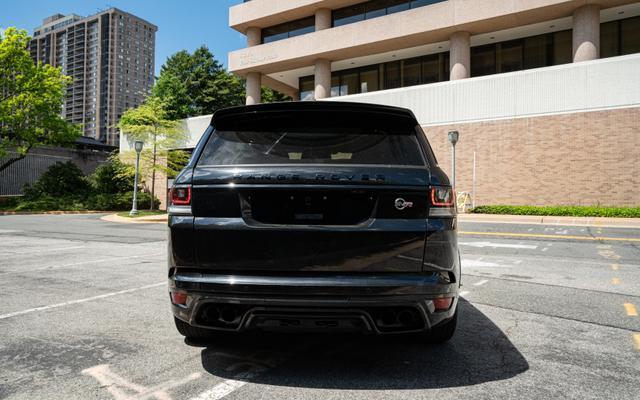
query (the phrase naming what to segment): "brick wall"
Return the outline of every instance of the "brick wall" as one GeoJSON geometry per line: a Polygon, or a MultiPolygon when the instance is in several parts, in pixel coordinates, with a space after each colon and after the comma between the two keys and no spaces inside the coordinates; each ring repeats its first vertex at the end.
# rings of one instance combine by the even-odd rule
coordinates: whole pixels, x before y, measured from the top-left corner
{"type": "Polygon", "coordinates": [[[457,191],[472,191],[473,152],[476,151],[476,204],[543,205],[597,205],[640,206],[640,107],[622,109],[502,120],[483,122],[423,127],[441,166],[449,175],[451,167],[451,149],[446,134],[451,130],[458,130],[461,136],[457,146],[457,191]]]}

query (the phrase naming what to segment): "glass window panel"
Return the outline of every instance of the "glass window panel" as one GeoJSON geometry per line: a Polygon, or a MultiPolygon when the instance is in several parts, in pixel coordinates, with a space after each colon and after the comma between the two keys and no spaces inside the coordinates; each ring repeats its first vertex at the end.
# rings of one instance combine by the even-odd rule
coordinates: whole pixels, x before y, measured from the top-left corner
{"type": "Polygon", "coordinates": [[[304,101],[313,100],[314,98],[314,77],[312,76],[310,77],[306,77],[300,78],[299,85],[300,100],[304,101]]]}
{"type": "Polygon", "coordinates": [[[553,65],[558,65],[562,64],[571,63],[573,58],[572,39],[572,30],[567,30],[565,31],[555,32],[553,35],[553,45],[554,47],[553,52],[554,56],[553,65]]]}
{"type": "Polygon", "coordinates": [[[366,10],[365,19],[369,19],[386,15],[386,9],[388,1],[384,0],[376,0],[365,3],[366,10]]]}
{"type": "Polygon", "coordinates": [[[441,79],[441,59],[440,55],[436,54],[437,55],[431,55],[424,58],[422,64],[422,83],[425,84],[439,82],[441,79]]]}
{"type": "Polygon", "coordinates": [[[332,75],[331,86],[331,97],[336,97],[340,96],[341,89],[340,88],[340,75],[338,74],[334,74],[332,75]]]}
{"type": "Polygon", "coordinates": [[[272,27],[263,29],[262,32],[263,43],[268,43],[288,38],[288,24],[284,24],[272,27]]]}
{"type": "Polygon", "coordinates": [[[636,53],[640,53],[640,17],[634,17],[636,18],[631,18],[620,21],[621,54],[623,55],[636,53]]]}
{"type": "Polygon", "coordinates": [[[388,0],[387,3],[388,3],[387,10],[387,14],[390,14],[407,10],[409,10],[411,5],[409,0],[388,0]]]}
{"type": "Polygon", "coordinates": [[[360,93],[364,93],[371,92],[379,90],[379,70],[377,65],[373,68],[369,68],[363,69],[360,73],[360,93]]]}
{"type": "Polygon", "coordinates": [[[516,41],[504,42],[496,46],[497,50],[498,72],[503,73],[522,70],[523,59],[522,54],[522,41],[518,40],[516,41]]]}
{"type": "Polygon", "coordinates": [[[333,12],[333,26],[335,27],[344,25],[364,20],[365,12],[365,8],[363,4],[359,4],[361,5],[356,5],[337,10],[333,12]]]}
{"type": "Polygon", "coordinates": [[[410,2],[411,8],[416,8],[429,5],[440,2],[444,1],[446,0],[414,0],[410,2]]]}
{"type": "Polygon", "coordinates": [[[619,25],[618,21],[614,21],[607,23],[601,24],[600,36],[601,52],[601,58],[604,58],[616,56],[620,54],[619,43],[619,25]]]}
{"type": "Polygon", "coordinates": [[[547,51],[548,35],[539,35],[524,39],[523,59],[524,63],[524,69],[538,68],[550,65],[550,61],[547,60],[547,51]]]}
{"type": "Polygon", "coordinates": [[[289,24],[289,37],[299,36],[304,34],[314,32],[315,30],[315,17],[305,18],[300,20],[294,21],[289,24]]]}
{"type": "Polygon", "coordinates": [[[471,48],[471,75],[472,77],[496,74],[495,48],[494,44],[476,47],[471,48]]]}
{"type": "Polygon", "coordinates": [[[419,85],[421,82],[421,61],[418,57],[413,59],[402,61],[403,68],[403,72],[402,76],[403,78],[403,82],[402,86],[408,86],[419,85]]]}
{"type": "Polygon", "coordinates": [[[385,64],[385,71],[384,88],[387,89],[397,88],[401,86],[401,66],[399,61],[394,62],[390,62],[385,64]]]}
{"type": "Polygon", "coordinates": [[[359,92],[359,79],[357,70],[355,71],[347,72],[342,74],[341,77],[340,95],[342,96],[344,95],[355,94],[359,92]]]}
{"type": "Polygon", "coordinates": [[[443,53],[440,55],[441,69],[442,73],[441,74],[441,81],[449,81],[450,79],[450,55],[448,51],[447,53],[443,53]]]}

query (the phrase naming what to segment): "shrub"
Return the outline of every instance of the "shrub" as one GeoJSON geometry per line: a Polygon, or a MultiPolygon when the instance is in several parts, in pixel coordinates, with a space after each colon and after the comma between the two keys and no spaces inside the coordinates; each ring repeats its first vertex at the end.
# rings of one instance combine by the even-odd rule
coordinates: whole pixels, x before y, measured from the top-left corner
{"type": "Polygon", "coordinates": [[[548,216],[563,216],[586,217],[611,217],[634,218],[640,218],[640,207],[611,207],[589,206],[516,206],[494,205],[488,205],[486,206],[479,206],[472,210],[473,213],[492,214],[525,215],[548,216]]]}
{"type": "MultiPolygon", "coordinates": [[[[90,178],[86,178],[75,164],[70,162],[53,164],[31,187],[25,187],[25,195],[15,206],[15,211],[83,211],[88,210],[111,211],[125,211],[131,208],[133,196],[133,176],[131,168],[112,157],[107,164],[100,166],[90,178]]],[[[148,209],[151,205],[151,197],[149,193],[138,191],[138,209],[148,209]]],[[[155,197],[154,202],[155,209],[159,206],[159,200],[155,197]]]]}
{"type": "Polygon", "coordinates": [[[26,186],[24,191],[25,193],[24,198],[28,201],[33,201],[48,197],[64,197],[68,196],[77,197],[85,197],[91,190],[91,186],[80,169],[71,161],[65,162],[58,162],[53,165],[35,182],[33,186],[26,186]]]}
{"type": "Polygon", "coordinates": [[[101,194],[110,194],[131,192],[133,190],[134,174],[134,168],[121,162],[117,156],[112,156],[108,161],[108,162],[98,167],[90,178],[94,191],[101,194]]]}
{"type": "Polygon", "coordinates": [[[46,196],[46,195],[39,198],[31,200],[25,200],[19,203],[15,210],[18,211],[49,211],[53,210],[58,211],[83,211],[87,209],[80,199],[68,196],[58,197],[46,196]]]}
{"type": "MultiPolygon", "coordinates": [[[[126,193],[108,194],[96,194],[87,198],[87,208],[94,210],[125,211],[131,209],[133,198],[133,192],[131,191],[126,193]]],[[[151,194],[144,192],[138,192],[137,201],[137,205],[138,209],[146,209],[150,208],[151,202],[151,194]]],[[[159,206],[159,201],[156,197],[154,204],[156,208],[159,206]]]]}

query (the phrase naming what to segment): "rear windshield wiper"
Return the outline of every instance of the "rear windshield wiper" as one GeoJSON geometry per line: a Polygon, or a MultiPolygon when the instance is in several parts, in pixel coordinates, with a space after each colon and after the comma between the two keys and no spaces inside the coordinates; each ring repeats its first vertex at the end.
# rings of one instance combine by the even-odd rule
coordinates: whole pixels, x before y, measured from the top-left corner
{"type": "Polygon", "coordinates": [[[287,134],[287,132],[284,132],[269,148],[265,153],[264,151],[264,155],[269,155],[270,153],[287,134]]]}

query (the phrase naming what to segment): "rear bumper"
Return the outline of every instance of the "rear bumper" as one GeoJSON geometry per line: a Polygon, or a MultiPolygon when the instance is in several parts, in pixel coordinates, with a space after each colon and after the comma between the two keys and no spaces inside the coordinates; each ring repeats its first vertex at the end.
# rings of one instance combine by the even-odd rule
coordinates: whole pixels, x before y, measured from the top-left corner
{"type": "Polygon", "coordinates": [[[193,272],[178,272],[171,276],[169,282],[170,291],[186,293],[189,297],[185,306],[172,305],[172,311],[176,317],[194,326],[216,330],[243,331],[255,329],[274,330],[336,330],[359,331],[377,334],[400,333],[425,331],[451,318],[457,308],[458,283],[450,283],[438,274],[424,274],[402,275],[390,274],[370,275],[260,276],[208,274],[193,272]],[[447,296],[454,299],[449,309],[437,312],[433,300],[447,296]]]}

